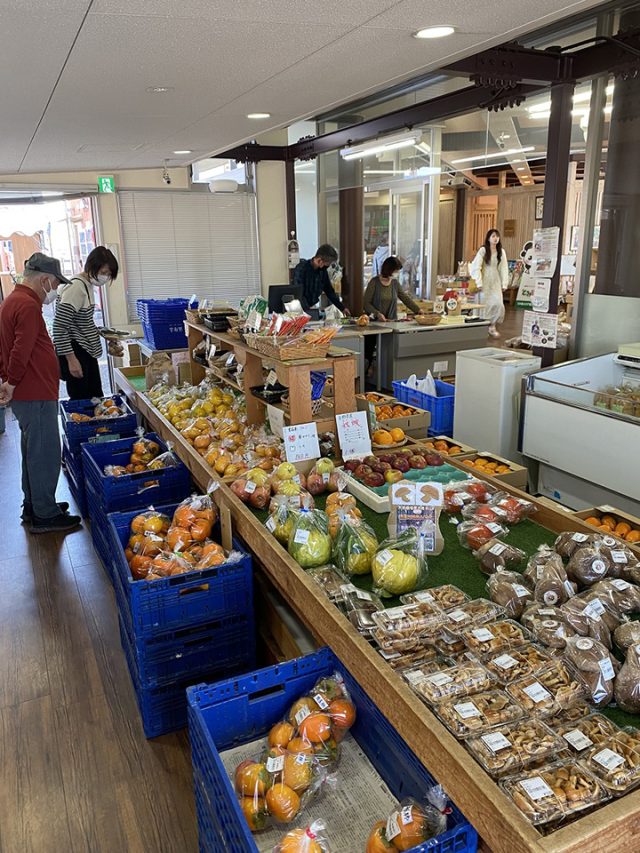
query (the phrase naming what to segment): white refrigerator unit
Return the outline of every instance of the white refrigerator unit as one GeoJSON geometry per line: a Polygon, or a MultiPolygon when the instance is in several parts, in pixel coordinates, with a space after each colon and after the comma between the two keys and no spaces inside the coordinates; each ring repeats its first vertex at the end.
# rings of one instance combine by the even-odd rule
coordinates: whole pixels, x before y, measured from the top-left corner
{"type": "Polygon", "coordinates": [[[491,452],[511,461],[520,462],[522,458],[518,450],[518,441],[522,380],[524,376],[539,369],[541,364],[540,358],[526,353],[492,347],[481,348],[457,353],[455,381],[454,439],[485,451],[491,452]]]}

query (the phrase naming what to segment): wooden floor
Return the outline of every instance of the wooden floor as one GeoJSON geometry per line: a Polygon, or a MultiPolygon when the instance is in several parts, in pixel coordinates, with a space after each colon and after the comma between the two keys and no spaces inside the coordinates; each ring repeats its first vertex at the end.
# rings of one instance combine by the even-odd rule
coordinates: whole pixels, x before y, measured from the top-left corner
{"type": "MultiPolygon", "coordinates": [[[[197,850],[197,827],[192,791],[190,750],[186,731],[146,741],[120,643],[113,591],[93,549],[87,529],[64,537],[59,535],[30,536],[20,524],[21,501],[19,441],[16,421],[8,414],[6,434],[0,436],[0,786],[0,853],[189,853],[197,850]]],[[[71,500],[62,474],[58,494],[60,499],[71,500]]]]}

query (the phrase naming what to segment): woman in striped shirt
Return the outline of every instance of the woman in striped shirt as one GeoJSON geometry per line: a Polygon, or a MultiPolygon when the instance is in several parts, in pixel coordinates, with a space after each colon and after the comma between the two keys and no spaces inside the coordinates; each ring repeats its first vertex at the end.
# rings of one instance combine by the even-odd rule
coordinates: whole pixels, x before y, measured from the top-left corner
{"type": "Polygon", "coordinates": [[[118,263],[112,252],[103,246],[98,246],[88,255],[83,272],[71,278],[70,283],[59,289],[53,328],[54,345],[59,359],[62,379],[66,382],[67,392],[71,400],[86,399],[103,396],[103,391],[98,360],[102,353],[102,342],[94,321],[95,299],[94,286],[102,287],[117,277],[118,263]]]}

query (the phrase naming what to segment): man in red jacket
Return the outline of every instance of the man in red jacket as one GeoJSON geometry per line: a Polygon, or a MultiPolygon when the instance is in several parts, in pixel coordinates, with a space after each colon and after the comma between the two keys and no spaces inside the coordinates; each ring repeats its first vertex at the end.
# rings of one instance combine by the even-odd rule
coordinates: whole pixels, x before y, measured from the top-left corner
{"type": "Polygon", "coordinates": [[[68,514],[68,504],[56,504],[55,496],[60,470],[61,451],[57,417],[57,405],[60,376],[58,360],[42,315],[42,304],[54,301],[58,283],[69,281],[62,275],[59,260],[35,252],[26,262],[23,280],[5,300],[0,309],[0,407],[10,404],[21,430],[23,509],[22,520],[30,525],[31,533],[63,532],[76,528],[81,522],[81,517],[68,514]]]}

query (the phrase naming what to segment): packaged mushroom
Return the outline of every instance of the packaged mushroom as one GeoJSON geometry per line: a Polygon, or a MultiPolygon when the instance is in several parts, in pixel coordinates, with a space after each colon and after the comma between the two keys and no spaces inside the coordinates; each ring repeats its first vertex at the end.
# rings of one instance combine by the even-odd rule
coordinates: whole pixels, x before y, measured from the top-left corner
{"type": "Polygon", "coordinates": [[[633,645],[628,648],[625,661],[616,679],[614,690],[616,704],[624,711],[631,713],[640,713],[640,645],[633,645]]]}
{"type": "Polygon", "coordinates": [[[518,648],[530,642],[531,636],[528,631],[514,621],[506,619],[479,626],[471,627],[462,631],[461,636],[468,649],[478,655],[481,659],[518,648]]]}
{"type": "Polygon", "coordinates": [[[625,622],[616,629],[613,635],[613,640],[616,647],[625,653],[630,646],[640,644],[640,621],[635,621],[631,622],[625,622]]]}
{"type": "MultiPolygon", "coordinates": [[[[495,679],[484,666],[477,662],[465,661],[457,665],[436,673],[428,674],[422,677],[415,677],[411,683],[414,691],[431,706],[450,698],[468,696],[495,686],[495,679]]],[[[406,673],[405,677],[409,678],[412,673],[406,673]]]]}
{"type": "Polygon", "coordinates": [[[601,537],[596,534],[588,534],[570,531],[570,532],[561,533],[556,539],[554,545],[556,551],[562,558],[567,560],[571,558],[576,550],[584,546],[587,546],[599,541],[601,537]]]}
{"type": "Polygon", "coordinates": [[[345,610],[349,613],[355,610],[364,610],[372,613],[378,611],[384,610],[384,605],[379,597],[373,593],[358,588],[352,584],[343,582],[340,590],[341,596],[341,601],[345,610]]]}
{"type": "Polygon", "coordinates": [[[574,551],[567,565],[567,574],[569,579],[577,583],[580,588],[589,587],[601,580],[606,576],[611,565],[609,558],[597,542],[596,544],[580,547],[574,551]]]}
{"type": "Polygon", "coordinates": [[[596,746],[582,759],[585,765],[603,784],[612,795],[619,796],[628,792],[640,783],[640,731],[633,728],[626,728],[620,730],[596,746]]]}
{"type": "Polygon", "coordinates": [[[486,586],[491,600],[505,608],[508,616],[518,620],[524,611],[526,604],[533,600],[533,592],[529,587],[521,574],[508,571],[499,571],[489,577],[486,586]]]}
{"type": "Polygon", "coordinates": [[[490,541],[481,546],[478,550],[474,551],[474,555],[479,561],[481,571],[487,575],[491,575],[498,571],[511,570],[518,570],[526,557],[526,553],[514,546],[507,543],[501,542],[497,539],[491,539],[490,541]]]}
{"type": "Polygon", "coordinates": [[[396,645],[421,638],[435,637],[447,619],[444,613],[435,603],[423,602],[418,604],[404,605],[380,611],[373,614],[373,618],[377,626],[373,636],[382,648],[391,648],[396,645]]]}
{"type": "Polygon", "coordinates": [[[438,675],[453,668],[450,660],[438,655],[432,660],[418,666],[411,666],[402,670],[402,677],[411,687],[415,689],[418,683],[433,675],[438,675]]]}
{"type": "Polygon", "coordinates": [[[467,647],[465,641],[459,636],[445,629],[443,629],[434,641],[434,645],[438,652],[443,655],[449,657],[454,658],[467,651],[467,647]]]}
{"type": "Polygon", "coordinates": [[[527,818],[536,826],[560,822],[583,810],[599,805],[609,799],[607,791],[595,776],[575,761],[560,761],[501,781],[501,786],[527,818]]]}
{"type": "Polygon", "coordinates": [[[537,567],[534,596],[536,601],[547,606],[560,606],[577,593],[577,587],[568,580],[567,574],[558,555],[555,555],[560,563],[559,567],[555,561],[549,561],[545,565],[537,567]]]}
{"type": "Polygon", "coordinates": [[[379,654],[385,659],[392,669],[400,671],[407,668],[429,666],[438,660],[438,654],[436,648],[431,644],[425,641],[420,641],[400,650],[392,650],[378,649],[379,654]]]}
{"type": "Polygon", "coordinates": [[[567,641],[564,653],[566,659],[573,665],[589,696],[589,700],[597,707],[604,707],[612,701],[614,694],[614,682],[618,663],[609,653],[608,649],[597,641],[584,637],[571,637],[567,641]]]}
{"type": "Polygon", "coordinates": [[[537,762],[548,760],[564,748],[561,738],[539,719],[520,720],[510,725],[498,728],[476,737],[470,738],[466,741],[466,746],[474,757],[492,777],[497,778],[521,771],[537,762]]]}
{"type": "Polygon", "coordinates": [[[600,600],[608,602],[616,612],[617,616],[640,614],[640,588],[620,578],[608,578],[594,585],[589,592],[600,600]]]}
{"type": "Polygon", "coordinates": [[[519,649],[497,655],[485,660],[485,666],[498,680],[502,687],[523,677],[534,673],[550,664],[552,660],[551,656],[539,647],[533,644],[529,644],[519,649]]]}
{"type": "Polygon", "coordinates": [[[575,723],[592,713],[592,708],[584,700],[579,702],[555,715],[552,719],[546,721],[553,729],[566,723],[575,723]]]}
{"type": "Polygon", "coordinates": [[[528,560],[524,575],[528,579],[532,586],[535,586],[536,582],[542,578],[542,570],[549,565],[555,566],[556,568],[563,569],[564,565],[561,557],[549,545],[541,545],[533,555],[528,560]]]}
{"type": "Polygon", "coordinates": [[[507,686],[507,692],[531,714],[542,717],[552,716],[584,698],[584,689],[576,673],[569,665],[559,661],[554,661],[551,665],[507,686]]]}
{"type": "Polygon", "coordinates": [[[521,718],[524,714],[522,707],[503,691],[495,689],[469,696],[446,700],[435,706],[436,712],[441,720],[456,737],[463,739],[475,734],[481,734],[495,727],[513,722],[521,718]]]}
{"type": "Polygon", "coordinates": [[[507,615],[505,608],[493,602],[486,599],[474,599],[450,611],[446,614],[449,621],[449,626],[452,631],[458,631],[471,625],[480,625],[487,622],[506,617],[507,615]]]}
{"type": "Polygon", "coordinates": [[[572,722],[565,722],[558,726],[554,724],[554,729],[570,749],[573,755],[582,756],[593,747],[603,743],[609,737],[618,731],[618,727],[602,714],[594,713],[572,722]]]}
{"type": "Polygon", "coordinates": [[[345,579],[336,569],[333,565],[325,565],[307,570],[307,575],[311,576],[322,588],[329,599],[334,602],[341,600],[342,596],[341,588],[345,583],[345,579]]]}
{"type": "Polygon", "coordinates": [[[533,603],[526,608],[521,618],[522,623],[532,634],[536,641],[549,648],[560,649],[564,648],[568,637],[575,635],[575,630],[567,621],[559,608],[533,603]]]}
{"type": "Polygon", "coordinates": [[[461,606],[470,600],[470,596],[455,586],[450,584],[445,584],[431,589],[410,593],[399,597],[402,604],[411,604],[425,602],[434,602],[444,610],[447,611],[461,606]]]}
{"type": "Polygon", "coordinates": [[[604,644],[609,650],[612,646],[611,637],[611,624],[615,628],[619,623],[611,607],[598,598],[587,600],[581,596],[575,596],[560,607],[563,617],[576,633],[582,636],[588,636],[604,644]]]}

